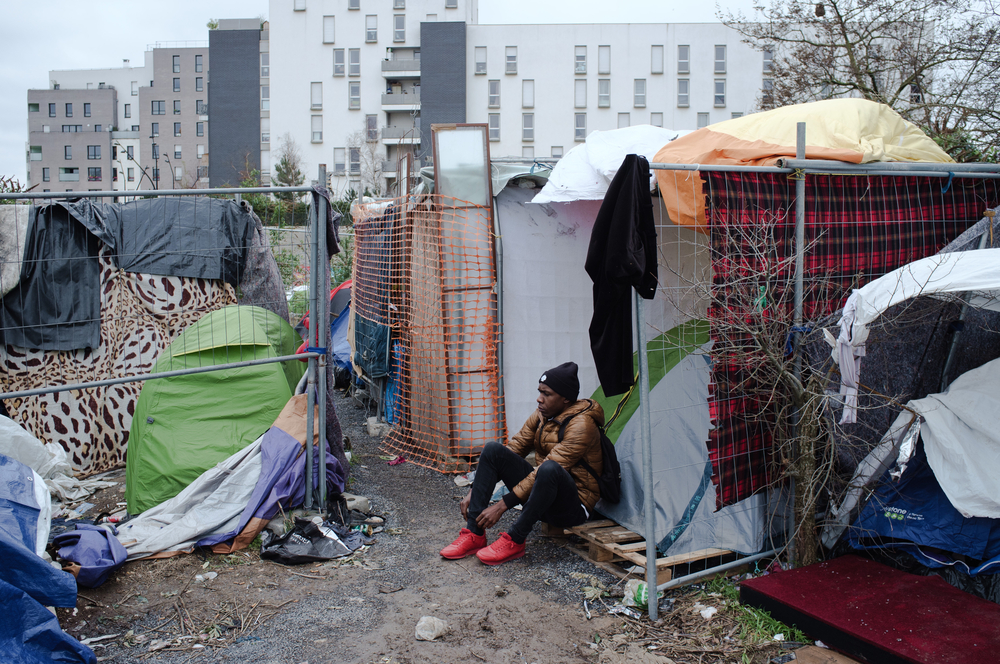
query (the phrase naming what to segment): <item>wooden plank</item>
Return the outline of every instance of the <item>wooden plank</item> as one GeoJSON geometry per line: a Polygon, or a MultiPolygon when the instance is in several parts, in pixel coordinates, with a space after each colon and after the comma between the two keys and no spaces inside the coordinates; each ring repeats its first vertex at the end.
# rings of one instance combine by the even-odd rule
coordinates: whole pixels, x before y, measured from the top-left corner
{"type": "Polygon", "coordinates": [[[616,565],[611,563],[604,562],[593,560],[586,551],[577,547],[568,544],[565,548],[571,551],[586,561],[606,571],[616,577],[622,579],[632,576],[625,572],[616,565]]]}
{"type": "Polygon", "coordinates": [[[642,539],[639,535],[630,530],[621,528],[610,528],[608,529],[603,529],[594,533],[594,536],[603,543],[633,542],[637,539],[642,539]]]}
{"type": "Polygon", "coordinates": [[[611,562],[614,558],[614,554],[604,546],[602,546],[598,543],[590,543],[588,551],[589,555],[596,561],[605,562],[611,562]]]}
{"type": "Polygon", "coordinates": [[[567,531],[561,527],[554,526],[542,521],[540,530],[542,536],[552,538],[562,538],[568,535],[567,531]]]}
{"type": "Polygon", "coordinates": [[[590,531],[595,529],[618,525],[615,521],[608,519],[603,519],[605,520],[592,521],[567,529],[575,533],[582,535],[582,533],[590,531]]]}
{"type": "Polygon", "coordinates": [[[857,661],[834,651],[813,646],[807,646],[795,650],[796,662],[803,664],[858,664],[857,661]]]}
{"type": "MultiPolygon", "coordinates": [[[[682,564],[703,560],[707,558],[731,554],[730,550],[714,549],[706,549],[689,553],[657,559],[657,567],[671,567],[682,564]]],[[[615,554],[640,565],[645,566],[647,557],[637,552],[645,552],[645,543],[624,544],[611,544],[606,546],[615,554]]]]}

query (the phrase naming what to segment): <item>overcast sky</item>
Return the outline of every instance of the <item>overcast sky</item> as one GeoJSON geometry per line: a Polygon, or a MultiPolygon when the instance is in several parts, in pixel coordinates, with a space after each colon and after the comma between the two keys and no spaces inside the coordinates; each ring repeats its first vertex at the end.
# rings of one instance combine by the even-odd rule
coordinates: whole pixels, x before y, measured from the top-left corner
{"type": "MultiPolygon", "coordinates": [[[[87,69],[121,67],[123,58],[141,64],[146,46],[161,41],[208,41],[206,22],[212,18],[268,17],[268,0],[178,0],[150,3],[133,0],[102,0],[98,2],[75,0],[5,0],[0,28],[0,83],[4,92],[0,99],[0,176],[14,176],[25,183],[25,146],[27,139],[27,89],[48,87],[48,71],[56,69],[87,69]]],[[[715,22],[716,3],[685,0],[626,0],[612,3],[605,0],[480,0],[480,23],[550,23],[715,22]]],[[[752,0],[718,0],[723,7],[751,12],[752,0]]]]}

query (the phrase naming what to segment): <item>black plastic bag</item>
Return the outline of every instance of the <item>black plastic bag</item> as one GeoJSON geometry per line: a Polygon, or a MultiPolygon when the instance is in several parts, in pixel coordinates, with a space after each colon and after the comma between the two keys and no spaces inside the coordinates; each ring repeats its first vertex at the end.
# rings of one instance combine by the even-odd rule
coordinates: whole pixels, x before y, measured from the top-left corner
{"type": "Polygon", "coordinates": [[[286,565],[294,565],[327,560],[348,555],[352,552],[329,527],[322,529],[312,521],[296,518],[294,528],[283,536],[271,536],[262,542],[261,557],[286,565]]]}

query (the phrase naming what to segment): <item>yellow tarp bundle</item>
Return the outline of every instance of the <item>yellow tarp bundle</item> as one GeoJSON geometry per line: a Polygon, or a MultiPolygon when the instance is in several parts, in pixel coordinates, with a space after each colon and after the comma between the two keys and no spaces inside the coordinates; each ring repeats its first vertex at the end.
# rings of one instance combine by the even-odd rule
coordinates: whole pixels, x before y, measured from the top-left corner
{"type": "MultiPolygon", "coordinates": [[[[683,136],[663,147],[653,159],[658,163],[671,163],[758,166],[772,166],[782,157],[795,157],[797,122],[806,122],[806,158],[861,163],[880,161],[949,163],[954,161],[915,125],[907,121],[886,105],[860,99],[835,99],[785,107],[718,123],[683,136]]],[[[678,224],[706,228],[704,182],[697,171],[658,171],[656,173],[661,195],[671,220],[678,224]]]]}

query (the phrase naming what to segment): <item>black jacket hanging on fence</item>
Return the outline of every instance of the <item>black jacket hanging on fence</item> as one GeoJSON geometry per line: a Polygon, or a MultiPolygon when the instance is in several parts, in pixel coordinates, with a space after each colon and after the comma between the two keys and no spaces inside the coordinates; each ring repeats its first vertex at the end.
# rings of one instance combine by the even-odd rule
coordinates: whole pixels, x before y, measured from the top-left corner
{"type": "Polygon", "coordinates": [[[594,312],[589,330],[592,350],[599,378],[605,394],[609,396],[626,392],[633,383],[631,290],[633,286],[644,299],[654,298],[658,279],[655,225],[653,221],[649,165],[644,157],[632,154],[626,157],[611,184],[596,219],[589,246],[585,267],[593,282],[594,312]]]}

